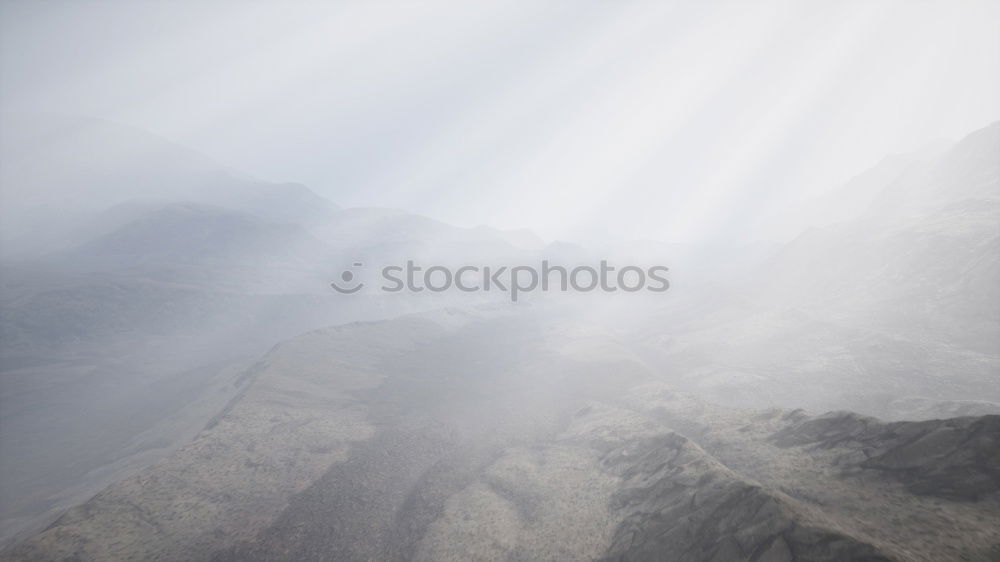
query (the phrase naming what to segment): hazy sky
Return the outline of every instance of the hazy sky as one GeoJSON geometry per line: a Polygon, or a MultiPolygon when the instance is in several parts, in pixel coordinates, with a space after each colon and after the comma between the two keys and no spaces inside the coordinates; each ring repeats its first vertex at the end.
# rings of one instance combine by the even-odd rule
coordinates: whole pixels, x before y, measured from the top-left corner
{"type": "Polygon", "coordinates": [[[0,104],[5,111],[60,111],[99,117],[143,127],[262,179],[301,182],[341,204],[399,207],[458,224],[530,228],[549,238],[598,233],[668,240],[771,237],[784,234],[780,217],[804,197],[844,181],[890,152],[911,150],[935,138],[957,138],[1000,117],[1000,2],[865,1],[843,2],[423,2],[4,2],[0,46],[0,104]]]}

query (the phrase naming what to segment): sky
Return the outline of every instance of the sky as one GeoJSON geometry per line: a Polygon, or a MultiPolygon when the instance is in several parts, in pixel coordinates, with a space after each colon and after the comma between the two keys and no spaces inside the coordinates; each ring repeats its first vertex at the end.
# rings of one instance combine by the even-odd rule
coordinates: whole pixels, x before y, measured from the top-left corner
{"type": "Polygon", "coordinates": [[[670,2],[604,0],[587,2],[110,2],[6,1],[0,8],[0,109],[6,113],[59,112],[96,117],[147,129],[262,180],[300,182],[343,206],[397,207],[459,225],[530,229],[548,239],[591,240],[597,238],[749,242],[787,239],[800,226],[792,219],[804,203],[894,153],[912,151],[935,139],[957,139],[1000,118],[1000,1],[670,2]]]}

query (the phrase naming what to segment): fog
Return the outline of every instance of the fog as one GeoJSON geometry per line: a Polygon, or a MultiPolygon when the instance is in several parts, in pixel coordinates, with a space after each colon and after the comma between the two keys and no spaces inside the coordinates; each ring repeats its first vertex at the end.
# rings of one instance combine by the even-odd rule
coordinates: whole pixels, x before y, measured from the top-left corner
{"type": "Polygon", "coordinates": [[[56,111],[102,118],[152,131],[261,180],[302,183],[341,205],[402,208],[456,225],[531,229],[547,239],[650,239],[678,242],[725,239],[786,240],[803,228],[796,211],[804,200],[843,183],[889,154],[913,151],[936,139],[955,139],[998,118],[1000,47],[995,31],[995,2],[850,2],[819,6],[791,2],[733,3],[536,4],[392,3],[174,3],[4,3],[2,104],[7,111],[56,111]]]}
{"type": "Polygon", "coordinates": [[[0,11],[0,556],[12,560],[911,560],[992,559],[1000,546],[1000,416],[1000,5],[994,2],[512,3],[259,2],[5,2],[0,11]]]}

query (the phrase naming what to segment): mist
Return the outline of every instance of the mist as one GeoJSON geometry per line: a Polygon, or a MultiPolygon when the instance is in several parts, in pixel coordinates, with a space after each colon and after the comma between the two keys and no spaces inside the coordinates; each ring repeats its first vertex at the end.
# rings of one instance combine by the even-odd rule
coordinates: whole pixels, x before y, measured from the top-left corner
{"type": "Polygon", "coordinates": [[[92,116],[139,127],[206,154],[257,179],[301,183],[341,205],[401,208],[457,225],[531,229],[547,239],[650,239],[679,242],[743,239],[785,241],[809,224],[795,218],[804,201],[840,184],[890,154],[912,152],[937,139],[955,139],[1000,117],[996,3],[847,2],[832,6],[803,6],[793,2],[607,5],[603,3],[466,6],[456,2],[404,5],[229,3],[42,3],[14,3],[4,5],[3,104],[6,111],[53,111],[92,116]]]}
{"type": "Polygon", "coordinates": [[[993,560],[1000,551],[1000,90],[1000,6],[993,2],[699,3],[288,3],[8,2],[0,4],[0,560],[993,560]]]}

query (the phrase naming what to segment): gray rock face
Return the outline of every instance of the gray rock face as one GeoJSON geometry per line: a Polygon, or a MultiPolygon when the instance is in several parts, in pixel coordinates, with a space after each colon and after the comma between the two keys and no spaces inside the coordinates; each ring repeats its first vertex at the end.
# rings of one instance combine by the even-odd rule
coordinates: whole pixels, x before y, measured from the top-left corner
{"type": "Polygon", "coordinates": [[[883,423],[875,419],[848,413],[835,413],[805,421],[781,431],[774,436],[775,443],[786,446],[811,444],[828,448],[838,447],[861,453],[864,460],[855,464],[863,468],[882,471],[904,483],[914,493],[966,500],[974,500],[1000,492],[1000,417],[995,415],[914,422],[883,423]]]}
{"type": "Polygon", "coordinates": [[[796,512],[786,497],[742,479],[713,460],[698,447],[680,435],[670,434],[634,443],[610,454],[608,461],[623,477],[622,487],[614,496],[612,505],[625,515],[603,560],[658,560],[699,561],[760,560],[778,561],[807,560],[889,560],[873,547],[847,535],[813,524],[805,514],[796,512]]]}

